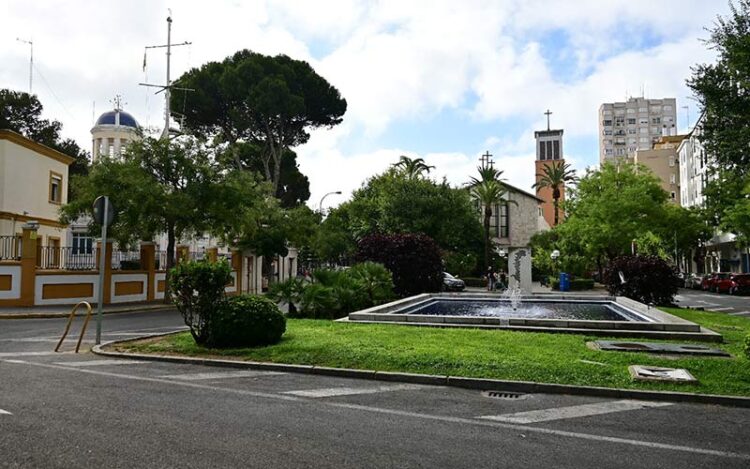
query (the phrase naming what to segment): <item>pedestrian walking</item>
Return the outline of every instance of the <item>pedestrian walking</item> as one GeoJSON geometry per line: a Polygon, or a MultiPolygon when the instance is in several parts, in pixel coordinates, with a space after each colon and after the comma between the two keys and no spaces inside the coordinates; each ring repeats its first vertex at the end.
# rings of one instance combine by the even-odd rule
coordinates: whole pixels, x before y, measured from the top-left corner
{"type": "Polygon", "coordinates": [[[487,290],[489,291],[493,291],[495,286],[496,278],[495,274],[492,269],[492,267],[489,267],[487,273],[487,290]]]}

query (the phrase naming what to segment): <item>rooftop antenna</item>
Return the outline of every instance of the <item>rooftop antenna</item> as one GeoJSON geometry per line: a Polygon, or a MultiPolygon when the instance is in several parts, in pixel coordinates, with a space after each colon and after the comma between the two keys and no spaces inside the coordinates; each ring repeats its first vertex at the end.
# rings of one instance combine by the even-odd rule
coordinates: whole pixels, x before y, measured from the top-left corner
{"type": "Polygon", "coordinates": [[[29,94],[32,95],[33,69],[33,40],[25,40],[20,38],[16,38],[17,41],[23,43],[30,45],[30,52],[29,75],[29,94]]]}
{"type": "MultiPolygon", "coordinates": [[[[188,91],[194,91],[193,89],[187,88],[174,87],[171,83],[170,74],[171,48],[174,47],[193,44],[190,42],[184,42],[177,44],[171,44],[171,28],[172,22],[171,13],[171,9],[168,9],[169,15],[167,18],[167,44],[163,45],[146,46],[145,49],[166,48],[167,67],[166,68],[166,85],[161,85],[142,83],[138,84],[142,86],[161,88],[155,94],[165,91],[165,124],[164,129],[161,135],[161,139],[168,139],[170,134],[170,126],[169,126],[171,110],[170,99],[172,89],[188,91]]],[[[145,69],[146,57],[144,52],[144,67],[145,69]]]]}
{"type": "MultiPolygon", "coordinates": [[[[116,94],[114,98],[110,101],[113,105],[114,106],[114,110],[119,111],[123,110],[122,104],[123,106],[122,97],[120,94],[116,94]]],[[[127,104],[129,103],[125,103],[123,104],[127,104]]]]}
{"type": "Polygon", "coordinates": [[[689,105],[685,105],[681,107],[683,108],[681,109],[685,109],[686,113],[686,127],[688,132],[689,132],[690,126],[690,120],[689,105]]]}

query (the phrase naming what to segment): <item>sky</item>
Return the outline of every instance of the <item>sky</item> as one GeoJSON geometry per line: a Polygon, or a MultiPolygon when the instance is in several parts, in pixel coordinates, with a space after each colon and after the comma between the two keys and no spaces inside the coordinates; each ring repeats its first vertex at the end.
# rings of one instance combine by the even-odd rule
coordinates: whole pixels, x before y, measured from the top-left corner
{"type": "Polygon", "coordinates": [[[2,0],[0,8],[0,88],[28,91],[30,46],[17,39],[33,41],[34,62],[32,90],[45,106],[44,117],[63,122],[63,136],[73,138],[84,148],[91,149],[90,130],[97,116],[112,108],[115,94],[123,97],[123,108],[135,116],[141,125],[159,132],[163,126],[164,97],[138,83],[163,84],[166,73],[165,49],[148,50],[143,69],[145,46],[166,44],[166,17],[172,12],[172,43],[193,42],[173,49],[171,68],[172,78],[210,61],[219,61],[243,48],[270,55],[282,54],[305,61],[341,92],[349,106],[341,124],[332,129],[315,129],[308,143],[295,148],[301,171],[310,178],[311,197],[308,205],[317,208],[324,193],[342,191],[325,199],[327,208],[343,202],[369,178],[405,156],[422,158],[435,167],[430,176],[461,186],[476,172],[480,154],[489,151],[508,182],[529,192],[534,181],[534,131],[546,129],[545,109],[552,110],[551,127],[564,129],[564,158],[580,172],[598,163],[597,109],[602,102],[624,101],[630,96],[677,98],[679,131],[686,131],[700,112],[685,83],[694,64],[714,62],[714,53],[703,43],[718,14],[725,15],[730,11],[726,0],[516,0],[472,1],[401,0],[365,1],[348,0],[190,1],[168,2],[153,0],[110,1],[2,0]]]}

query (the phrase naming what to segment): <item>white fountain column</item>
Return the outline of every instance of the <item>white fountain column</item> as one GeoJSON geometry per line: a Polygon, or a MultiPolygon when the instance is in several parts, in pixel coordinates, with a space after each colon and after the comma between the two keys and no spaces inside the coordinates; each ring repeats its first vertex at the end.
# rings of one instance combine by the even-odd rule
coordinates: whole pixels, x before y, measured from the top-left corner
{"type": "Polygon", "coordinates": [[[508,255],[508,274],[509,288],[519,288],[525,294],[530,294],[532,290],[531,261],[531,249],[527,247],[522,248],[510,248],[508,255]]]}

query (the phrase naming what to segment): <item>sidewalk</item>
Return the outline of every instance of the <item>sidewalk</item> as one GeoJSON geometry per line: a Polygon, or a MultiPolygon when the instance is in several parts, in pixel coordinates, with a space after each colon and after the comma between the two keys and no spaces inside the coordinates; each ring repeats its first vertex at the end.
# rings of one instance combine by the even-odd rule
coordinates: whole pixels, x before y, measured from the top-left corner
{"type": "MultiPolygon", "coordinates": [[[[51,305],[49,306],[19,307],[0,307],[0,319],[18,319],[41,318],[51,318],[68,317],[74,305],[51,305]]],[[[105,305],[103,309],[103,314],[109,314],[135,312],[150,312],[174,309],[174,305],[169,304],[165,304],[160,300],[157,302],[144,302],[115,305],[105,305]]],[[[80,316],[85,315],[86,311],[85,306],[80,306],[75,316],[80,316]]],[[[93,310],[93,314],[96,314],[96,304],[92,304],[93,310]]]]}

